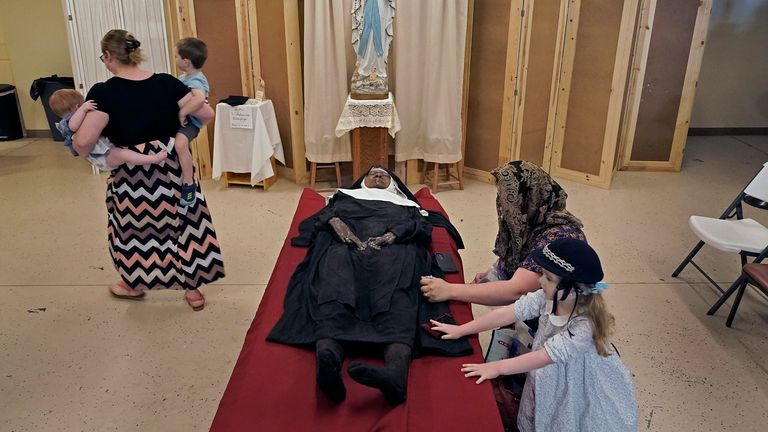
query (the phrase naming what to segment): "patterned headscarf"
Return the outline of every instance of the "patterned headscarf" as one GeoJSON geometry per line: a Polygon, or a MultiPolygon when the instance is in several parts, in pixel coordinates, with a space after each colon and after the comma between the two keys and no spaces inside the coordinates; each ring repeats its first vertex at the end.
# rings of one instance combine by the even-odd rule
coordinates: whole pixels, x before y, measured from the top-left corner
{"type": "Polygon", "coordinates": [[[494,169],[491,173],[496,178],[497,190],[496,200],[499,228],[493,252],[499,257],[502,268],[510,276],[532,251],[536,237],[547,229],[559,225],[569,225],[582,228],[581,221],[565,209],[567,194],[558,183],[554,180],[540,167],[528,161],[514,161],[494,169]]]}

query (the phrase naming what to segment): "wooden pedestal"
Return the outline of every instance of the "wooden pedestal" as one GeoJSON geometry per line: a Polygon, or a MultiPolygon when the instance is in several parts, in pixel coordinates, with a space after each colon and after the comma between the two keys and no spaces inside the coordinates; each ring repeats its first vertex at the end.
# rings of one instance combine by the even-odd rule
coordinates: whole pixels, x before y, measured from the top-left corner
{"type": "Polygon", "coordinates": [[[250,184],[251,173],[242,173],[224,172],[223,174],[227,188],[231,185],[244,185],[256,187],[262,187],[265,191],[277,181],[277,169],[275,159],[273,156],[271,159],[272,168],[275,175],[253,185],[250,184]]]}
{"type": "Polygon", "coordinates": [[[353,179],[356,180],[372,165],[377,164],[387,167],[388,160],[387,145],[387,128],[379,127],[373,128],[365,127],[361,127],[352,130],[352,153],[353,179]]]}

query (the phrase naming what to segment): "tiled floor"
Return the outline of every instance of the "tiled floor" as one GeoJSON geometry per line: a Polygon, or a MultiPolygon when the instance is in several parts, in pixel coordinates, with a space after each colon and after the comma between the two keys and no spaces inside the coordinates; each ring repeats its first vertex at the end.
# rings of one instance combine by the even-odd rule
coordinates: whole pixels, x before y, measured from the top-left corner
{"type": "MultiPolygon", "coordinates": [[[[283,178],[267,192],[245,188],[226,189],[209,180],[203,183],[221,242],[228,275],[223,281],[205,289],[209,304],[203,312],[193,314],[178,292],[151,293],[145,302],[114,301],[105,290],[116,277],[105,247],[104,176],[93,176],[83,161],[69,157],[59,143],[43,140],[0,142],[0,409],[0,431],[207,431],[272,269],[302,188],[283,178]]],[[[730,302],[713,318],[704,313],[718,296],[692,269],[686,269],[678,280],[669,275],[696,240],[686,225],[689,214],[717,216],[768,157],[768,137],[690,137],[681,173],[618,172],[609,191],[561,181],[569,195],[568,208],[584,221],[589,239],[602,258],[610,288],[606,295],[617,322],[615,341],[635,379],[640,410],[641,431],[763,431],[768,420],[768,301],[750,289],[730,330],[724,324],[730,302]]],[[[491,252],[495,231],[494,187],[468,180],[465,191],[443,191],[437,195],[462,234],[467,247],[462,254],[468,278],[493,260],[491,252]]],[[[705,248],[697,261],[711,270],[716,280],[728,283],[738,275],[737,258],[705,248]]],[[[768,213],[749,208],[746,214],[768,225],[768,213]]]]}

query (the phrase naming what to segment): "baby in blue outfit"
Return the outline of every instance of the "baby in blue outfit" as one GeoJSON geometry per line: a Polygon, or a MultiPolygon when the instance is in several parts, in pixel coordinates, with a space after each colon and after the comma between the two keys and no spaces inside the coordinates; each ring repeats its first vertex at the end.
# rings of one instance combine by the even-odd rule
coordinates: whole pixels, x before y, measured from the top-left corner
{"type": "MultiPolygon", "coordinates": [[[[61,89],[54,92],[49,99],[49,104],[53,112],[62,119],[54,125],[64,138],[64,144],[70,151],[73,156],[79,156],[72,146],[74,135],[81,125],[86,113],[98,108],[93,101],[85,101],[81,93],[73,89],[61,89]]],[[[100,137],[86,159],[101,171],[111,171],[124,163],[128,163],[136,165],[145,165],[158,163],[167,158],[167,152],[163,151],[150,155],[146,155],[130,149],[117,147],[104,137],[100,137]]]]}
{"type": "MultiPolygon", "coordinates": [[[[203,97],[207,103],[208,99],[209,85],[207,80],[201,69],[207,58],[207,46],[202,40],[192,37],[180,39],[176,46],[175,61],[177,68],[184,73],[179,76],[179,80],[190,88],[194,95],[203,97]]],[[[182,171],[182,182],[180,203],[183,207],[191,205],[195,202],[196,194],[196,189],[193,176],[193,162],[189,144],[198,134],[203,125],[196,117],[191,115],[185,118],[180,118],[181,128],[174,139],[182,171]]]]}

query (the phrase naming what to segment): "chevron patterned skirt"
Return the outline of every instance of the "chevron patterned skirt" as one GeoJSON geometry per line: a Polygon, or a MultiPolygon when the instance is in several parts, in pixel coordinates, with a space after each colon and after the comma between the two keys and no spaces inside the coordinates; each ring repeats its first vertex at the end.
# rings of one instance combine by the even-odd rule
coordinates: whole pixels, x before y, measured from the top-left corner
{"type": "MultiPolygon", "coordinates": [[[[209,210],[199,184],[197,186],[197,198],[193,206],[179,207],[181,171],[176,152],[171,152],[168,158],[159,164],[147,165],[137,165],[123,164],[113,172],[109,180],[106,197],[109,250],[117,271],[128,286],[137,290],[160,289],[194,289],[224,277],[224,268],[221,253],[209,210]]],[[[160,142],[153,141],[137,148],[145,154],[153,154],[163,149],[160,142]]]]}

